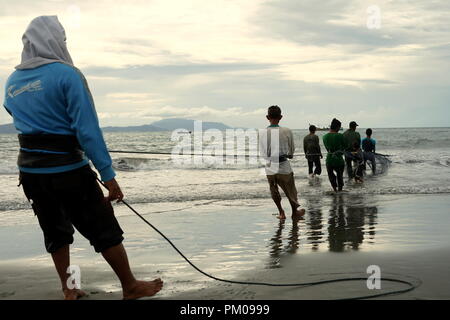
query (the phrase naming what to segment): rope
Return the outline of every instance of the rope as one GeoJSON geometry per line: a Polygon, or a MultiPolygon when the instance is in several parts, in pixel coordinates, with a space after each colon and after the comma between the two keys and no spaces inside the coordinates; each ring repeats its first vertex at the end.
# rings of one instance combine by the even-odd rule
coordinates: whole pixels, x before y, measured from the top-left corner
{"type": "MultiPolygon", "coordinates": [[[[247,154],[240,155],[214,154],[206,154],[200,153],[202,154],[193,153],[179,154],[168,152],[147,151],[113,150],[109,150],[109,153],[121,153],[126,154],[124,153],[135,154],[161,155],[184,156],[212,156],[235,157],[247,157],[245,158],[254,157],[262,157],[259,155],[245,155],[247,154]]],[[[315,153],[313,154],[308,154],[306,155],[313,156],[320,156],[329,154],[344,153],[346,152],[344,151],[341,150],[333,152],[320,154],[315,153]]],[[[391,157],[392,155],[381,154],[379,153],[375,153],[373,154],[385,157],[391,157]]],[[[297,153],[299,154],[294,154],[294,156],[304,156],[307,154],[303,153],[297,153]]]]}
{"type": "MultiPolygon", "coordinates": [[[[145,223],[149,226],[168,242],[177,253],[192,267],[197,271],[207,277],[217,281],[231,284],[250,285],[277,287],[304,287],[327,284],[328,283],[333,283],[351,281],[367,281],[367,278],[361,277],[353,277],[322,280],[310,282],[292,283],[285,283],[285,284],[261,282],[238,281],[223,279],[212,275],[202,270],[189,260],[176,246],[172,241],[157,228],[153,225],[124,200],[120,200],[124,204],[145,223]]],[[[376,294],[354,297],[342,300],[366,299],[404,293],[409,292],[417,288],[422,283],[417,278],[418,284],[414,284],[408,281],[393,278],[381,277],[379,281],[384,281],[408,285],[410,287],[403,289],[376,294]]],[[[98,181],[107,189],[103,182],[97,178],[98,181]]]]}

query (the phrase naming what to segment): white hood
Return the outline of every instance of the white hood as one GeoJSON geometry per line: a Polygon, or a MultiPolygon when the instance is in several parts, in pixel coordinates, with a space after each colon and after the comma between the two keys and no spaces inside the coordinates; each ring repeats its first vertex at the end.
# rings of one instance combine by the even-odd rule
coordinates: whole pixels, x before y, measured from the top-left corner
{"type": "Polygon", "coordinates": [[[34,19],[29,25],[22,38],[22,41],[24,46],[22,56],[21,64],[15,67],[19,70],[32,69],[47,64],[57,62],[73,65],[71,57],[67,49],[65,31],[63,27],[56,16],[41,16],[34,19]]]}

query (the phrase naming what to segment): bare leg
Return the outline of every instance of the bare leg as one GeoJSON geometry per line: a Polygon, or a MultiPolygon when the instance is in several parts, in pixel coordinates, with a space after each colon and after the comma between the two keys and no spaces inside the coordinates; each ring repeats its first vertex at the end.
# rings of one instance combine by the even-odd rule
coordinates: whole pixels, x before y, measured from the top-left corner
{"type": "Polygon", "coordinates": [[[282,207],[281,202],[281,196],[278,190],[278,186],[277,175],[268,175],[267,178],[269,183],[271,195],[273,200],[277,207],[280,214],[276,217],[279,219],[286,219],[285,213],[282,207]]]}
{"type": "Polygon", "coordinates": [[[152,281],[137,281],[131,271],[126,252],[122,244],[109,248],[102,252],[102,254],[105,259],[110,265],[118,277],[121,283],[123,292],[123,298],[126,299],[139,299],[137,298],[152,296],[161,290],[163,284],[162,280],[158,278],[152,281]]]}
{"type": "Polygon", "coordinates": [[[87,294],[81,290],[77,289],[69,289],[67,286],[67,281],[69,277],[67,270],[70,265],[70,258],[69,245],[67,245],[55,251],[57,252],[52,253],[52,257],[53,261],[61,282],[63,292],[66,300],[75,300],[81,298],[87,294]]]}
{"type": "Polygon", "coordinates": [[[283,209],[281,204],[281,200],[275,200],[274,198],[274,201],[279,211],[279,215],[276,217],[279,219],[286,219],[285,213],[283,209]]]}
{"type": "Polygon", "coordinates": [[[292,211],[292,216],[293,218],[297,218],[302,216],[306,213],[304,209],[299,209],[300,205],[298,202],[298,195],[297,190],[295,186],[295,182],[293,174],[292,173],[289,175],[284,175],[282,179],[280,179],[280,186],[286,195],[290,203],[292,211]]]}

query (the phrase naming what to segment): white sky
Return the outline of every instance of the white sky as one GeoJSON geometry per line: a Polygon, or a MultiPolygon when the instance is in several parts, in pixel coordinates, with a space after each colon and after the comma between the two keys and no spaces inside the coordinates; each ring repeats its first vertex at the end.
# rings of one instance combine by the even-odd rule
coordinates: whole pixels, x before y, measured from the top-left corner
{"type": "MultiPolygon", "coordinates": [[[[345,124],[354,119],[363,127],[450,126],[448,106],[450,99],[450,2],[411,0],[356,1],[344,0],[318,1],[280,0],[276,1],[196,0],[192,1],[154,0],[113,1],[109,0],[58,1],[0,0],[0,84],[3,88],[6,79],[20,59],[22,34],[31,20],[38,15],[57,15],[65,27],[70,51],[75,64],[85,73],[93,93],[102,126],[147,124],[163,118],[181,117],[224,122],[229,125],[251,127],[264,127],[266,107],[277,103],[284,112],[283,124],[293,128],[305,128],[310,123],[325,125],[335,116],[345,124]],[[381,10],[381,29],[367,29],[367,7],[377,5],[381,10]]],[[[3,109],[0,113],[0,124],[12,121],[3,109]]]]}

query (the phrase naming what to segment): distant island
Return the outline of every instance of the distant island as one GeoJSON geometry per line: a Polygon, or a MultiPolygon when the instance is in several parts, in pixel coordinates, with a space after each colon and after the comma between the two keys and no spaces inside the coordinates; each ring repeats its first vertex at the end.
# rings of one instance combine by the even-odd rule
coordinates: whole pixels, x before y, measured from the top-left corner
{"type": "MultiPolygon", "coordinates": [[[[178,129],[185,129],[188,131],[194,131],[194,124],[195,120],[178,118],[170,118],[168,119],[164,119],[147,125],[133,126],[111,126],[103,127],[102,130],[104,132],[149,132],[172,131],[178,129]]],[[[214,129],[222,130],[231,129],[232,127],[219,122],[208,122],[204,121],[206,122],[202,122],[202,126],[203,130],[214,129]]],[[[17,133],[17,132],[13,124],[7,124],[3,125],[0,125],[0,134],[17,133]]]]}

